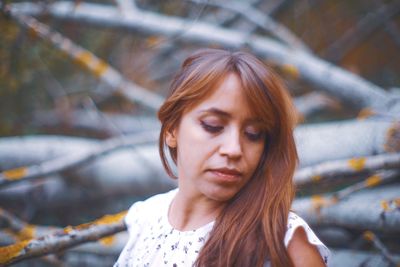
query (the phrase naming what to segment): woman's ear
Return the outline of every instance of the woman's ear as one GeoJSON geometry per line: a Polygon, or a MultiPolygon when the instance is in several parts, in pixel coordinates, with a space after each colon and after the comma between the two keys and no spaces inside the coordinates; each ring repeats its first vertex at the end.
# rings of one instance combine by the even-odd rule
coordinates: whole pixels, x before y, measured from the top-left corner
{"type": "Polygon", "coordinates": [[[174,131],[167,131],[166,136],[166,144],[171,148],[175,148],[177,147],[176,130],[172,130],[174,131]]]}

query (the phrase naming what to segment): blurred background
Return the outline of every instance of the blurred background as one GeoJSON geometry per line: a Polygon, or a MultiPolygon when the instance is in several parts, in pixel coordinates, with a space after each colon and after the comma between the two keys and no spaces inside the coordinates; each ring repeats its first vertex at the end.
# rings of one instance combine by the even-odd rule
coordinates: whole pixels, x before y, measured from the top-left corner
{"type": "MultiPolygon", "coordinates": [[[[174,0],[22,1],[2,0],[0,15],[0,245],[5,246],[32,239],[56,229],[90,222],[102,216],[126,210],[133,202],[176,187],[175,181],[167,177],[160,162],[156,144],[159,127],[156,111],[168,93],[170,81],[185,57],[200,48],[208,47],[247,51],[256,55],[283,77],[296,105],[299,124],[295,133],[301,162],[295,176],[298,192],[293,207],[312,227],[332,251],[332,266],[398,266],[400,262],[400,122],[400,0],[357,0],[351,1],[291,0],[188,0],[180,1],[174,0]]],[[[20,261],[14,266],[112,266],[126,241],[126,231],[114,236],[43,257],[20,261]]]]}

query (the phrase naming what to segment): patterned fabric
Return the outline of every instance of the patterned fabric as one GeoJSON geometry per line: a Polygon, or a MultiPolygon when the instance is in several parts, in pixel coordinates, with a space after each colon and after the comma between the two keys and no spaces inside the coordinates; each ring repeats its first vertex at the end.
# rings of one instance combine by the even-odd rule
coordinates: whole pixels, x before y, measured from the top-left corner
{"type": "MultiPolygon", "coordinates": [[[[192,266],[200,250],[207,239],[209,234],[212,229],[214,222],[211,222],[195,230],[187,231],[180,231],[172,227],[168,220],[168,212],[169,206],[178,189],[172,191],[154,196],[144,201],[134,203],[129,210],[125,220],[129,234],[129,239],[114,266],[115,267],[146,267],[151,266],[156,267],[167,266],[171,267],[192,266]]],[[[316,245],[323,259],[327,263],[330,255],[328,249],[317,237],[309,227],[306,222],[294,213],[289,213],[288,228],[284,240],[286,247],[297,227],[303,227],[306,231],[309,242],[316,245]]],[[[264,266],[269,266],[268,261],[264,266]]]]}

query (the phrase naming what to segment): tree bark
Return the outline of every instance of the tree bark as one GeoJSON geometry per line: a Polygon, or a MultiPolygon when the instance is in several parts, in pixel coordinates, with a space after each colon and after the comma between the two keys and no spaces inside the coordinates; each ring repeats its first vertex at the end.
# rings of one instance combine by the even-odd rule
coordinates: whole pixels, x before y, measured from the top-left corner
{"type": "Polygon", "coordinates": [[[60,1],[49,5],[44,9],[32,3],[19,3],[10,5],[10,9],[13,14],[25,14],[37,16],[46,14],[58,19],[73,21],[104,27],[108,27],[138,31],[150,34],[169,36],[180,34],[180,39],[189,42],[218,44],[224,47],[238,48],[249,45],[253,52],[272,61],[276,64],[283,66],[293,66],[302,78],[314,84],[318,89],[322,90],[355,107],[360,109],[370,107],[379,110],[385,110],[389,107],[393,110],[400,109],[398,102],[392,103],[391,96],[378,86],[371,83],[356,75],[309,54],[288,48],[270,39],[256,35],[248,36],[243,32],[225,29],[203,22],[198,22],[188,27],[185,19],[163,15],[138,9],[127,17],[121,17],[117,9],[109,6],[97,4],[81,3],[75,7],[73,3],[60,1]]]}
{"type": "Polygon", "coordinates": [[[339,226],[353,229],[386,232],[396,234],[400,234],[400,213],[397,209],[391,210],[385,210],[382,206],[383,201],[387,201],[398,198],[400,194],[400,188],[397,184],[393,184],[371,189],[367,189],[354,193],[347,198],[340,201],[335,204],[321,205],[317,198],[306,198],[296,199],[293,204],[292,208],[296,212],[312,225],[328,225],[339,226]]]}
{"type": "Polygon", "coordinates": [[[123,219],[126,213],[122,213],[113,215],[107,215],[89,224],[77,226],[73,228],[71,227],[64,228],[63,232],[52,235],[45,236],[37,239],[25,240],[9,246],[4,247],[0,247],[0,264],[8,265],[22,260],[54,253],[80,244],[92,241],[96,241],[102,238],[125,230],[126,228],[123,219]]]}

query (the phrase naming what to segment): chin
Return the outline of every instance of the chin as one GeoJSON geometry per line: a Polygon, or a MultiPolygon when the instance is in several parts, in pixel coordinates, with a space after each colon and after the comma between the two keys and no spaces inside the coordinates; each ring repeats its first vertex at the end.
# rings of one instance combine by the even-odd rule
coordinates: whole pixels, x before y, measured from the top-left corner
{"type": "Polygon", "coordinates": [[[210,199],[220,202],[226,202],[233,198],[239,190],[238,190],[234,188],[229,188],[218,186],[217,187],[210,190],[207,190],[208,192],[204,194],[210,199]]]}

